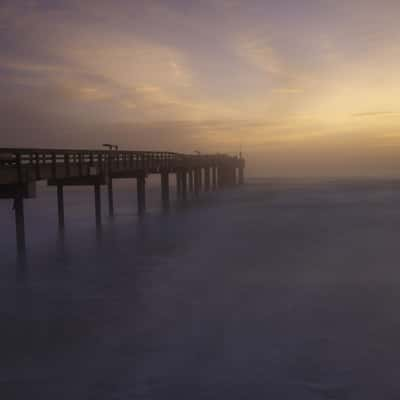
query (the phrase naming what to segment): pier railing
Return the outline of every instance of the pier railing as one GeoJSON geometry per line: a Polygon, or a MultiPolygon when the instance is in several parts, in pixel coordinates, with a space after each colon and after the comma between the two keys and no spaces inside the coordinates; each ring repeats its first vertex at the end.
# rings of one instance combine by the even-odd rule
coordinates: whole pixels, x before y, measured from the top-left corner
{"type": "Polygon", "coordinates": [[[157,173],[164,169],[173,172],[181,168],[193,168],[207,166],[211,167],[238,161],[238,158],[220,154],[210,155],[194,155],[160,151],[135,151],[113,150],[96,150],[82,149],[78,150],[60,149],[0,148],[0,183],[25,182],[44,179],[56,179],[62,177],[100,176],[113,171],[125,171],[140,170],[150,173],[157,173]]]}

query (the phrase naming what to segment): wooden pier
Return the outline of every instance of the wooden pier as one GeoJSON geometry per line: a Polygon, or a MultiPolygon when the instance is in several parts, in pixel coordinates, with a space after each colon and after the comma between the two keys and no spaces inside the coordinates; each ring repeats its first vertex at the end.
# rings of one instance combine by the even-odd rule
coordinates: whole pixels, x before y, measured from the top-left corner
{"type": "Polygon", "coordinates": [[[169,152],[147,151],[94,150],[46,149],[24,148],[0,148],[0,199],[13,199],[13,206],[15,217],[17,246],[18,254],[25,255],[24,199],[36,197],[36,181],[46,180],[49,186],[55,186],[57,190],[58,220],[59,230],[63,230],[65,225],[64,210],[64,186],[92,186],[94,193],[95,218],[97,227],[101,227],[101,186],[106,186],[108,194],[108,209],[110,217],[114,215],[113,180],[123,178],[136,178],[138,215],[144,215],[146,208],[146,178],[151,174],[161,174],[161,196],[163,209],[168,210],[170,206],[170,176],[175,174],[176,180],[177,197],[181,201],[187,201],[189,192],[197,196],[203,191],[209,191],[244,183],[244,158],[222,154],[208,155],[198,154],[192,155],[169,152]]]}

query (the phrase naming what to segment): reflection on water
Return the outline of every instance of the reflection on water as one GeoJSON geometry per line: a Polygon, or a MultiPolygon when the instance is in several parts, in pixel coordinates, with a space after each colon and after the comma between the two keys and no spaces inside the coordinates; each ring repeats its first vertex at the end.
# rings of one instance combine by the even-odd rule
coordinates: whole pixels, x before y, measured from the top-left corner
{"type": "Polygon", "coordinates": [[[400,356],[400,316],[398,308],[400,294],[398,238],[400,231],[400,191],[396,182],[332,182],[328,183],[264,181],[259,179],[238,190],[206,195],[185,205],[174,206],[167,215],[161,211],[158,187],[150,187],[148,212],[144,219],[136,216],[134,187],[127,183],[115,188],[115,218],[103,215],[102,233],[96,232],[91,190],[72,189],[65,192],[66,230],[58,233],[55,192],[43,187],[37,199],[26,201],[27,265],[16,265],[13,218],[7,202],[0,202],[1,235],[0,304],[0,396],[5,399],[33,398],[48,399],[239,399],[247,398],[356,399],[395,398],[400,391],[398,360],[400,356]]]}

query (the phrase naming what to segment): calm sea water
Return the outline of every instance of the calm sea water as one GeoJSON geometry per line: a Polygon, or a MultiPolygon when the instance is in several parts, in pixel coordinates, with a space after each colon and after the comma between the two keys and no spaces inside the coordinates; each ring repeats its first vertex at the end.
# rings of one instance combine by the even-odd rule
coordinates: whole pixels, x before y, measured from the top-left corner
{"type": "Polygon", "coordinates": [[[38,199],[26,201],[26,221],[29,265],[24,279],[16,279],[14,228],[10,201],[0,201],[0,399],[267,399],[396,399],[400,396],[400,186],[395,182],[364,181],[319,183],[254,180],[239,189],[205,195],[183,207],[178,205],[166,216],[160,211],[159,190],[155,183],[148,189],[149,211],[143,220],[136,216],[136,196],[133,183],[123,181],[115,188],[116,218],[110,219],[104,215],[102,236],[95,235],[93,193],[88,188],[66,189],[66,232],[63,238],[57,235],[55,190],[40,186],[38,199]]]}

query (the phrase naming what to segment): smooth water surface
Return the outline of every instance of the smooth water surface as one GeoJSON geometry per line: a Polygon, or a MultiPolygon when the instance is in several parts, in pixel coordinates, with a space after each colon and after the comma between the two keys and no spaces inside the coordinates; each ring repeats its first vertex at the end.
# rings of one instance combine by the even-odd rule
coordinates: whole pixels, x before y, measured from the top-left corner
{"type": "Polygon", "coordinates": [[[336,182],[283,182],[272,180],[252,180],[244,187],[205,195],[182,206],[174,204],[168,216],[159,211],[159,187],[151,186],[148,191],[149,211],[143,219],[136,217],[134,184],[124,182],[116,186],[116,217],[110,220],[104,213],[102,235],[96,235],[94,224],[93,193],[88,188],[66,189],[66,231],[64,237],[57,235],[55,190],[40,187],[38,199],[26,201],[28,264],[24,277],[16,273],[14,227],[10,201],[0,201],[0,283],[0,399],[7,399],[256,399],[398,399],[400,394],[400,186],[395,182],[372,181],[336,182]]]}

